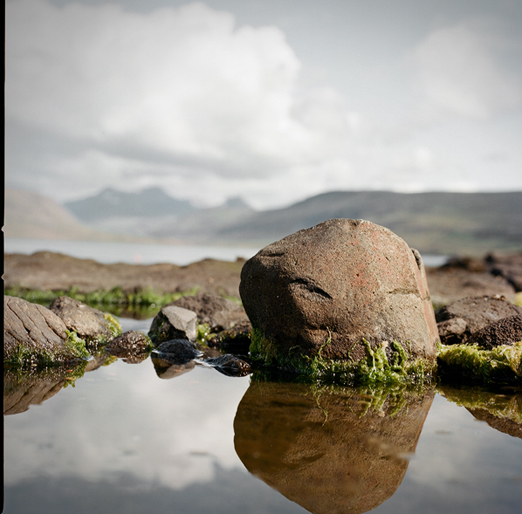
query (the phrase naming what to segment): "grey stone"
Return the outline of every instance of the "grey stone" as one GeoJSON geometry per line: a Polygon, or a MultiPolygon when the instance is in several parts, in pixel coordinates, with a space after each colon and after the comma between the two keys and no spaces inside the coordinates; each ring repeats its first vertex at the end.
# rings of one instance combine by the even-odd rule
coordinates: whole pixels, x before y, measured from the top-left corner
{"type": "Polygon", "coordinates": [[[196,340],[197,334],[197,316],[195,312],[174,305],[170,305],[162,308],[153,320],[148,335],[155,346],[163,342],[174,339],[187,339],[191,341],[196,340]]]}
{"type": "Polygon", "coordinates": [[[4,296],[4,361],[14,358],[20,347],[32,354],[36,363],[42,355],[56,363],[77,359],[77,355],[64,343],[67,339],[67,328],[62,320],[50,310],[40,305],[31,303],[16,297],[4,296]]]}
{"type": "Polygon", "coordinates": [[[167,341],[161,343],[158,347],[154,349],[152,353],[155,358],[159,358],[169,362],[172,364],[176,364],[180,365],[185,364],[202,355],[202,353],[193,342],[183,339],[176,339],[167,341]]]}
{"type": "Polygon", "coordinates": [[[404,241],[388,229],[363,220],[333,219],[311,228],[300,231],[266,247],[245,263],[241,275],[240,292],[244,307],[253,327],[275,342],[278,355],[290,355],[294,352],[306,355],[321,355],[328,358],[360,360],[366,353],[363,338],[373,347],[397,341],[408,351],[411,357],[435,361],[438,334],[422,261],[417,251],[410,249],[404,241]]]}

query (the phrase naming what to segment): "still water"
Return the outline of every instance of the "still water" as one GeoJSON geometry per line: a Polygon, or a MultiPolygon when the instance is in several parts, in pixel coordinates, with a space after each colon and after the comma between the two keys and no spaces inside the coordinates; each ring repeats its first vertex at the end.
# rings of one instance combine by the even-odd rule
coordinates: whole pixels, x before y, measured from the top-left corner
{"type": "MultiPolygon", "coordinates": [[[[417,513],[518,513],[522,512],[522,426],[513,421],[522,419],[522,395],[493,395],[475,390],[493,407],[503,406],[504,419],[490,415],[487,424],[479,413],[457,405],[460,392],[453,389],[396,394],[346,389],[319,389],[304,385],[263,382],[250,376],[239,378],[226,377],[214,369],[197,366],[184,373],[158,376],[149,357],[137,365],[120,359],[87,372],[72,385],[64,386],[66,380],[24,382],[12,377],[4,383],[4,409],[12,413],[4,416],[4,507],[6,513],[151,513],[334,513],[338,512],[417,513]],[[22,405],[36,401],[24,412],[15,413],[22,405]]],[[[123,329],[148,331],[150,320],[122,320],[123,329]]]]}
{"type": "MultiPolygon", "coordinates": [[[[67,254],[74,257],[94,259],[99,262],[107,264],[121,262],[137,264],[152,264],[165,262],[180,265],[186,265],[206,258],[210,258],[228,261],[235,261],[238,257],[249,258],[259,251],[259,247],[239,246],[222,246],[159,244],[145,244],[110,242],[72,241],[6,238],[4,252],[13,253],[31,254],[37,251],[49,251],[67,254]]],[[[448,257],[437,255],[423,255],[423,259],[426,266],[439,266],[445,263],[448,257]]]]}

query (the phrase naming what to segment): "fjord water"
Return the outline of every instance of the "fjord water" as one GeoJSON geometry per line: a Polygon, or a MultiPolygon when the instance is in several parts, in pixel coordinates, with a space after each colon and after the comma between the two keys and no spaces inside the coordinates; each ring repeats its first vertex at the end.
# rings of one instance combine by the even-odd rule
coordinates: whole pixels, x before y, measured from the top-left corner
{"type": "MultiPolygon", "coordinates": [[[[87,372],[71,386],[59,382],[40,405],[31,405],[27,411],[4,416],[4,505],[6,513],[147,513],[151,512],[192,513],[236,513],[363,512],[402,513],[406,512],[449,513],[519,513],[522,506],[522,439],[493,428],[430,387],[414,394],[332,388],[321,389],[306,385],[265,382],[249,377],[233,378],[201,365],[168,379],[158,377],[150,358],[134,365],[120,359],[87,372]]],[[[21,380],[15,388],[4,382],[4,407],[38,393],[38,383],[27,389],[21,380]]],[[[151,320],[122,320],[124,329],[147,331],[151,320]]]]}

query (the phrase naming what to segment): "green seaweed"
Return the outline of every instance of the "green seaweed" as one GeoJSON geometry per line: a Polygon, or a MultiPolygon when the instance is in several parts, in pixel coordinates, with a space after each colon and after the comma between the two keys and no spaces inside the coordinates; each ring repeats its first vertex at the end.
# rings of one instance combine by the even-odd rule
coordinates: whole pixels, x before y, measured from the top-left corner
{"type": "Polygon", "coordinates": [[[438,348],[438,362],[443,378],[471,381],[486,384],[522,384],[522,341],[511,345],[502,345],[490,350],[485,350],[476,345],[465,345],[461,344],[448,346],[440,344],[438,348]]]}
{"type": "Polygon", "coordinates": [[[43,305],[47,305],[60,296],[66,296],[80,301],[93,307],[97,307],[103,310],[111,309],[116,310],[124,306],[128,309],[141,309],[145,307],[157,309],[182,297],[194,295],[198,292],[199,288],[194,288],[182,292],[166,293],[154,290],[149,287],[133,292],[125,292],[120,287],[116,287],[109,289],[102,289],[91,292],[81,292],[75,287],[65,290],[39,290],[16,287],[13,287],[4,289],[4,294],[9,296],[20,297],[32,303],[37,303],[43,305]]]}
{"type": "Polygon", "coordinates": [[[108,323],[108,327],[111,333],[112,338],[115,338],[122,334],[122,328],[120,323],[112,314],[108,313],[104,313],[104,317],[107,321],[108,323]]]}
{"type": "Polygon", "coordinates": [[[275,342],[270,338],[265,336],[261,330],[253,327],[251,339],[250,353],[254,366],[266,369],[273,369],[294,375],[295,380],[302,382],[311,382],[332,383],[344,385],[420,383],[429,382],[432,378],[437,364],[423,359],[409,359],[403,347],[397,342],[393,342],[389,350],[391,357],[389,361],[386,349],[386,343],[372,348],[366,339],[361,340],[366,349],[366,356],[359,361],[324,358],[320,353],[331,341],[331,336],[314,356],[300,354],[298,347],[294,347],[285,355],[281,355],[275,342]]]}

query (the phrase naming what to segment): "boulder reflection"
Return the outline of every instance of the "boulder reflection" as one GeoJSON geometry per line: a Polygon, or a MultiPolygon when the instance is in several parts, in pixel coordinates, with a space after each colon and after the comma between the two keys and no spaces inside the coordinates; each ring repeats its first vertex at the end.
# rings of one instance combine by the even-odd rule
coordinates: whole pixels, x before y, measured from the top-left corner
{"type": "Polygon", "coordinates": [[[414,451],[434,395],[433,389],[422,393],[373,391],[344,388],[315,390],[308,385],[252,382],[239,405],[234,423],[236,452],[248,470],[288,498],[313,513],[366,512],[378,506],[393,495],[401,483],[408,467],[408,458],[414,451]]]}

